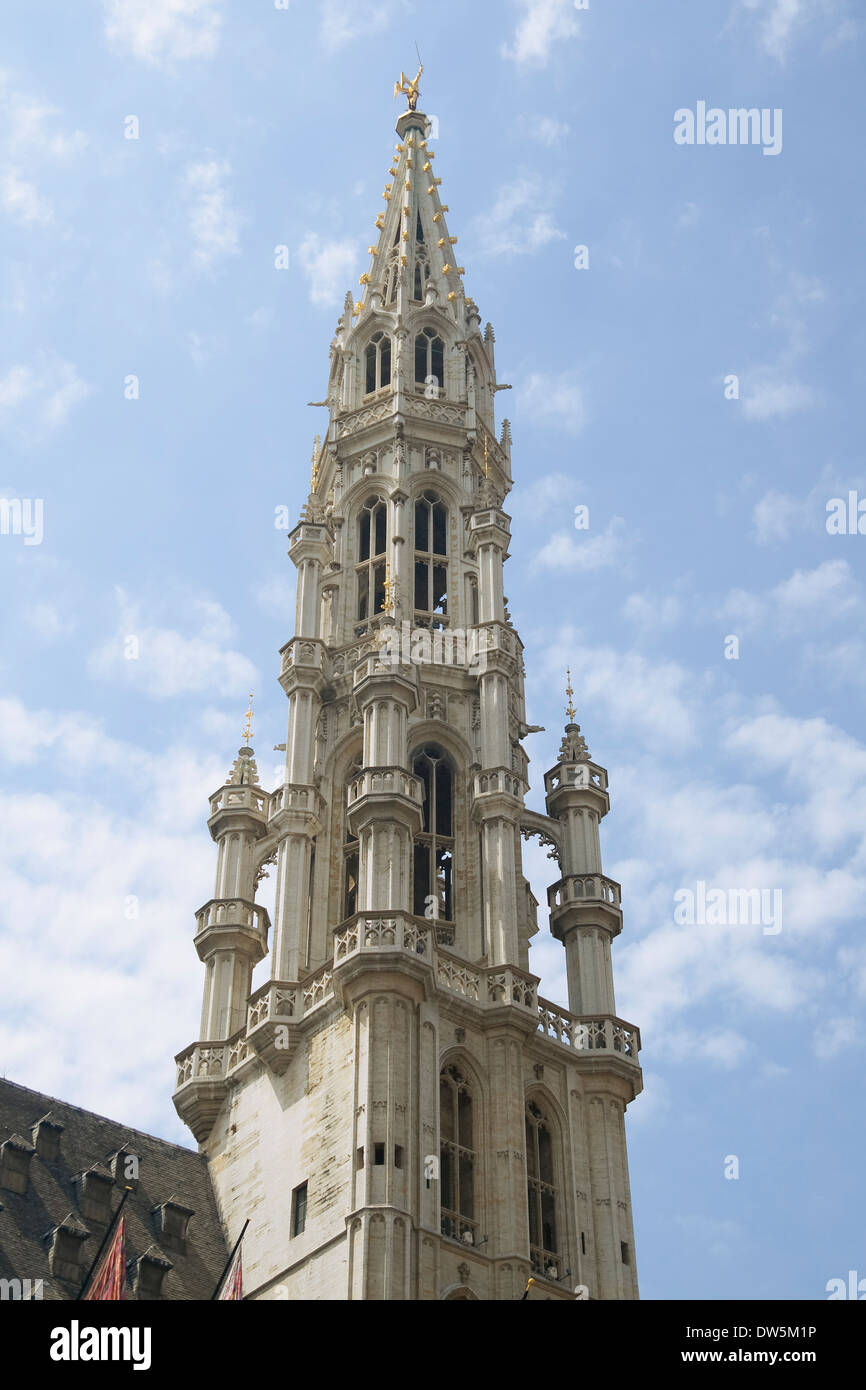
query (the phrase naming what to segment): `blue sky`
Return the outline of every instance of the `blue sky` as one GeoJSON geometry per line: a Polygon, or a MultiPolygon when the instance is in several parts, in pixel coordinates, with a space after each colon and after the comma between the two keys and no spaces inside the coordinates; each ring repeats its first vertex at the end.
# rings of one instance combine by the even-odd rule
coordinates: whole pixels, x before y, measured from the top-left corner
{"type": "MultiPolygon", "coordinates": [[[[644,1298],[824,1298],[828,1279],[866,1272],[862,1189],[866,843],[864,535],[828,535],[827,502],[866,489],[863,440],[862,12],[846,0],[592,0],[585,11],[564,0],[375,0],[147,0],[23,0],[3,7],[0,85],[0,497],[43,503],[41,544],[1,533],[0,1066],[10,1078],[186,1143],[170,1102],[174,1053],[196,1036],[202,977],[192,944],[193,911],[211,896],[215,857],[206,828],[207,798],[228,772],[253,687],[260,771],[271,785],[286,719],[275,654],[294,628],[293,574],[274,509],[302,504],[326,380],[328,346],[345,293],[362,272],[393,144],[393,80],[423,55],[422,108],[438,119],[437,164],[469,291],[496,330],[498,370],[514,435],[513,545],[505,585],[527,652],[528,720],[547,727],[528,741],[535,808],[560,738],[567,664],[592,756],[610,769],[613,811],[603,827],[604,870],[623,884],[625,931],[614,948],[618,1013],[641,1026],[646,1091],[628,1112],[638,1268],[644,1298]],[[675,923],[674,893],[697,885],[782,890],[783,930],[675,923]],[[674,112],[706,105],[782,110],[783,147],[675,144],[674,112]],[[577,505],[589,506],[589,531],[572,525],[577,505]],[[274,268],[276,245],[289,247],[289,269],[274,268]],[[738,1156],[740,1178],[724,1178],[726,1155],[738,1156]]],[[[562,952],[543,925],[532,954],[546,997],[566,1002],[562,952]]],[[[553,865],[530,844],[526,865],[542,902],[553,865]]]]}

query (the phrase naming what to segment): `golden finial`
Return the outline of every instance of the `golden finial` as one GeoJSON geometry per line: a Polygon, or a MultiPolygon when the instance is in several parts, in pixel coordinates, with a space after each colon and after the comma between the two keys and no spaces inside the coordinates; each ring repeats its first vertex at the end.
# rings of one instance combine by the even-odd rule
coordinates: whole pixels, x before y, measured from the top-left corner
{"type": "Polygon", "coordinates": [[[567,677],[568,683],[566,689],[566,693],[568,697],[568,704],[565,711],[572,724],[576,715],[576,710],[573,705],[573,696],[574,692],[571,683],[571,677],[570,668],[567,668],[567,677]]]}
{"type": "Polygon", "coordinates": [[[395,608],[394,599],[394,591],[397,585],[391,576],[391,571],[390,562],[386,562],[386,575],[384,583],[385,596],[383,607],[383,611],[387,616],[392,616],[395,608]]]}
{"type": "Polygon", "coordinates": [[[244,742],[243,747],[250,747],[252,716],[252,712],[253,692],[249,692],[249,706],[246,715],[246,723],[243,735],[244,742]]]}
{"type": "Polygon", "coordinates": [[[423,65],[420,65],[416,76],[413,80],[406,77],[401,69],[400,80],[394,84],[394,98],[396,99],[401,93],[407,96],[409,111],[416,111],[419,92],[420,77],[423,72],[423,65]]]}
{"type": "Polygon", "coordinates": [[[321,435],[315,435],[312,457],[312,467],[311,492],[315,493],[317,489],[319,466],[319,459],[321,447],[321,435]]]}

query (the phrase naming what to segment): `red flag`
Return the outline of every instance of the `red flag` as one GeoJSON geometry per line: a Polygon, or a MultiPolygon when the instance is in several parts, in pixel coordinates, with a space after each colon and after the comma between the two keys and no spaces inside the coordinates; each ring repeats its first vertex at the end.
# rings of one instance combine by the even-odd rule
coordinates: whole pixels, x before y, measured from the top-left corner
{"type": "Polygon", "coordinates": [[[125,1244],[125,1216],[121,1215],[110,1244],[97,1269],[83,1297],[84,1301],[101,1301],[122,1300],[125,1296],[124,1288],[126,1273],[125,1244]]]}
{"type": "Polygon", "coordinates": [[[243,1300],[243,1285],[241,1249],[239,1245],[218,1296],[218,1300],[243,1300]]]}

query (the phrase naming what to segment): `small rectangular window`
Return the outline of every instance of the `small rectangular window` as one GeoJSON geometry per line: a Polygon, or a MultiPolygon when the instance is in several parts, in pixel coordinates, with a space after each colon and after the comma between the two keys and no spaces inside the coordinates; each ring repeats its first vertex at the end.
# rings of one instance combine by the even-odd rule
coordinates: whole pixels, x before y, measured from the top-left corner
{"type": "Polygon", "coordinates": [[[360,1170],[364,1168],[364,1147],[360,1146],[357,1150],[356,1157],[356,1169],[360,1170]]]}
{"type": "Polygon", "coordinates": [[[385,1162],[385,1147],[384,1143],[376,1143],[374,1146],[374,1166],[384,1166],[385,1162]]]}
{"type": "Polygon", "coordinates": [[[586,1251],[585,1235],[582,1231],[580,1234],[581,1248],[581,1253],[585,1255],[586,1251]]]}
{"type": "Polygon", "coordinates": [[[626,1242],[621,1242],[621,1260],[624,1265],[630,1265],[629,1247],[626,1242]]]}
{"type": "Polygon", "coordinates": [[[401,1170],[403,1166],[403,1150],[401,1146],[397,1145],[394,1150],[394,1167],[401,1170]]]}
{"type": "Polygon", "coordinates": [[[305,1182],[293,1190],[291,1210],[291,1233],[292,1239],[305,1231],[307,1203],[308,1184],[305,1182]]]}

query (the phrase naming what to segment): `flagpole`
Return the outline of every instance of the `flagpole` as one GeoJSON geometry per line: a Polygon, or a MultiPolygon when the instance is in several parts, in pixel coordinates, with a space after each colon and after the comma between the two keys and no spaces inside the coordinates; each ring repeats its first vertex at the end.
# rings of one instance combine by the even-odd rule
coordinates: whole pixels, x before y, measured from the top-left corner
{"type": "Polygon", "coordinates": [[[231,1266],[249,1223],[249,1219],[247,1219],[226,1263],[218,1280],[210,1301],[214,1301],[217,1297],[221,1286],[231,1266]]]}
{"type": "Polygon", "coordinates": [[[114,1232],[125,1203],[132,1189],[127,1187],[116,1212],[96,1255],[80,1288],[77,1301],[81,1301],[104,1250],[114,1232]]]}

